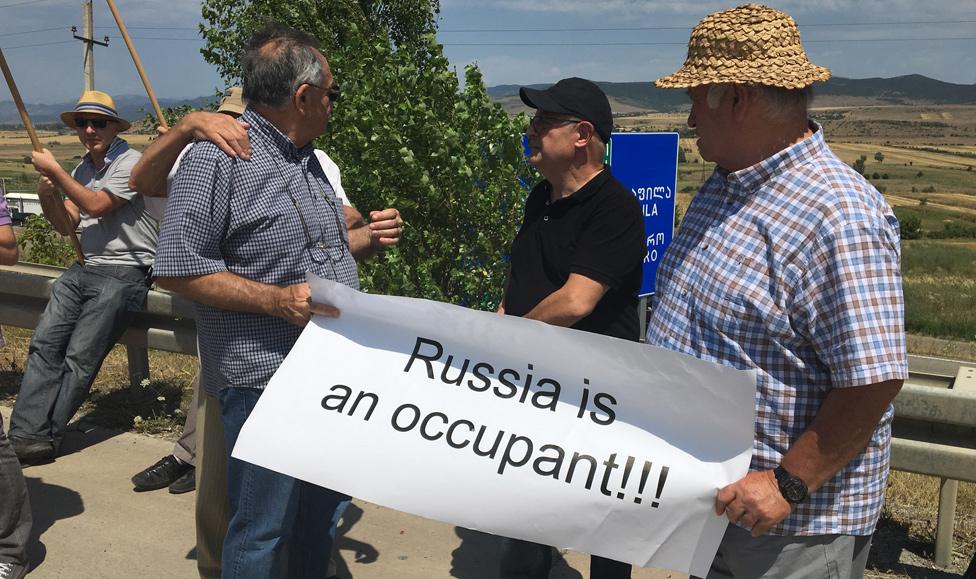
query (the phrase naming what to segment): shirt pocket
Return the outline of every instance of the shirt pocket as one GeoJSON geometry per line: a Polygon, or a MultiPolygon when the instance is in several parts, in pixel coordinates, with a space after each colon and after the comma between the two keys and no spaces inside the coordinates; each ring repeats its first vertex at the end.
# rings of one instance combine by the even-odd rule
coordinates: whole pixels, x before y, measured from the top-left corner
{"type": "Polygon", "coordinates": [[[791,323],[784,307],[782,285],[778,283],[774,265],[770,264],[763,256],[732,251],[716,257],[723,263],[721,276],[711,276],[700,284],[696,297],[697,310],[706,332],[716,332],[726,340],[736,343],[739,348],[750,349],[751,345],[763,346],[775,341],[787,340],[792,334],[791,323]]]}

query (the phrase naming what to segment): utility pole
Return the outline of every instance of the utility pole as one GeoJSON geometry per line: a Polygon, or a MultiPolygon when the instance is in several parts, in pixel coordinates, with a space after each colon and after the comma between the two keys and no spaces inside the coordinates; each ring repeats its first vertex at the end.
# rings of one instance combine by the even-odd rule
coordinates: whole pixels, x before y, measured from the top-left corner
{"type": "MultiPolygon", "coordinates": [[[[84,65],[84,70],[85,90],[88,91],[94,90],[94,64],[93,45],[108,46],[109,37],[105,36],[103,41],[93,40],[93,9],[92,0],[84,0],[83,7],[84,36],[73,35],[75,39],[80,40],[84,43],[83,59],[84,65]]],[[[75,34],[77,31],[77,27],[73,26],[71,30],[75,34]]]]}
{"type": "MultiPolygon", "coordinates": [[[[91,42],[84,42],[84,68],[85,90],[90,91],[94,90],[94,72],[93,47],[91,42]]],[[[92,0],[84,0],[83,7],[84,37],[89,39],[93,38],[93,7],[92,0]]]]}

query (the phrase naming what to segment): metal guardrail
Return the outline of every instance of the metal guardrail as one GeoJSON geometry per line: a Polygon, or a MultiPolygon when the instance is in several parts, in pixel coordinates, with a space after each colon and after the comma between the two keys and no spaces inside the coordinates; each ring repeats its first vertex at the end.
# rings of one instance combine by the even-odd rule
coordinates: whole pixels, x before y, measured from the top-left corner
{"type": "Polygon", "coordinates": [[[895,401],[895,414],[890,468],[940,477],[939,507],[936,534],[935,563],[945,567],[951,563],[953,544],[953,530],[959,481],[976,482],[976,364],[922,356],[909,356],[909,377],[895,401]]]}
{"type": "MultiPolygon", "coordinates": [[[[953,523],[959,481],[976,482],[976,368],[959,361],[911,355],[909,359],[910,376],[895,401],[891,468],[939,477],[941,481],[939,513],[936,541],[936,563],[945,567],[951,560],[953,523]]],[[[146,304],[120,340],[127,348],[131,383],[135,384],[149,376],[147,348],[190,354],[196,354],[196,332],[191,302],[163,291],[150,291],[146,304]]],[[[30,264],[20,264],[12,267],[0,266],[0,323],[27,328],[34,328],[49,298],[51,285],[64,269],[30,264]]]]}
{"type": "MultiPolygon", "coordinates": [[[[181,353],[196,355],[196,330],[191,302],[178,296],[166,292],[151,290],[148,295],[146,304],[119,340],[127,349],[130,383],[134,385],[149,377],[148,348],[181,353]]],[[[31,264],[19,264],[15,266],[0,266],[0,324],[34,329],[48,301],[53,283],[65,269],[56,267],[31,264]]]]}

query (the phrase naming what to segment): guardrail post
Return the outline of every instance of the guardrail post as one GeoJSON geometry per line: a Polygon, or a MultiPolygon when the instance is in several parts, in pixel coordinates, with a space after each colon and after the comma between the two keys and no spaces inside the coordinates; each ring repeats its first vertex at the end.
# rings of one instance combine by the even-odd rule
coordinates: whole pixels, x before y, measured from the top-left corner
{"type": "Polygon", "coordinates": [[[958,487],[958,480],[940,478],[939,504],[937,524],[935,554],[935,562],[938,566],[946,567],[952,563],[954,517],[955,513],[958,487]]]}
{"type": "Polygon", "coordinates": [[[141,384],[144,379],[148,379],[150,374],[149,367],[148,352],[148,348],[126,345],[130,386],[135,387],[141,384]]]}

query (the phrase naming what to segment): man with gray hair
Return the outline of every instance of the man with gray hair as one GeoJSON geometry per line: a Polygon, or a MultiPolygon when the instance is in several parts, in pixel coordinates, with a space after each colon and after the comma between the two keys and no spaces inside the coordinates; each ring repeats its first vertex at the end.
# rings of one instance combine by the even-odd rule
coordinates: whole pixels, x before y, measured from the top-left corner
{"type": "Polygon", "coordinates": [[[882,504],[887,474],[894,398],[907,375],[898,222],[881,193],[828,149],[820,126],[807,118],[812,82],[829,79],[829,70],[807,62],[794,19],[784,13],[755,3],[707,16],[693,31],[684,67],[655,83],[662,88],[686,88],[692,101],[688,124],[696,130],[701,156],[718,167],[694,198],[658,271],[655,304],[648,324],[647,342],[741,369],[755,369],[757,381],[754,449],[749,474],[718,491],[714,508],[731,522],[707,577],[861,578],[882,504]]]}
{"type": "Polygon", "coordinates": [[[324,578],[344,495],[229,457],[242,427],[270,379],[310,319],[310,291],[305,279],[306,271],[358,289],[358,277],[340,202],[313,151],[312,140],[325,133],[339,89],[315,38],[281,25],[269,25],[255,34],[248,43],[242,62],[243,95],[249,106],[240,119],[247,124],[251,150],[249,160],[225,155],[213,142],[200,142],[184,155],[172,186],[161,233],[156,273],[161,286],[191,298],[196,304],[203,385],[220,401],[226,444],[230,523],[222,550],[222,578],[324,578]]]}

